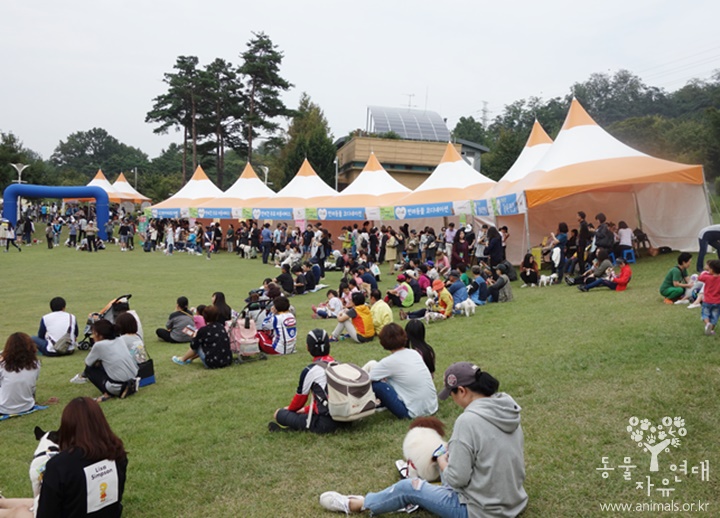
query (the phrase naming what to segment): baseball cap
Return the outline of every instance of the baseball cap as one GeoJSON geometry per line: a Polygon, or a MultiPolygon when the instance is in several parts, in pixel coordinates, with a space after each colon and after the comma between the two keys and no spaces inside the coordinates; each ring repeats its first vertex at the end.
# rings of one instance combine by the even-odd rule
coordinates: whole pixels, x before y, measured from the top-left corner
{"type": "Polygon", "coordinates": [[[460,274],[458,270],[451,270],[448,275],[449,277],[453,276],[457,278],[460,278],[460,274]]]}
{"type": "Polygon", "coordinates": [[[397,281],[401,282],[406,280],[406,276],[403,274],[401,274],[397,276],[397,281]]]}
{"type": "Polygon", "coordinates": [[[433,282],[432,286],[433,290],[438,291],[442,290],[444,287],[445,286],[442,280],[438,279],[437,279],[433,282]]]}
{"type": "Polygon", "coordinates": [[[439,400],[445,400],[449,397],[452,390],[458,387],[464,386],[468,386],[474,383],[476,379],[476,374],[481,368],[468,362],[459,362],[453,364],[447,368],[444,374],[444,387],[438,395],[439,400]]]}
{"type": "Polygon", "coordinates": [[[500,270],[502,273],[506,273],[507,271],[507,266],[504,264],[501,263],[496,266],[496,269],[500,270]]]}

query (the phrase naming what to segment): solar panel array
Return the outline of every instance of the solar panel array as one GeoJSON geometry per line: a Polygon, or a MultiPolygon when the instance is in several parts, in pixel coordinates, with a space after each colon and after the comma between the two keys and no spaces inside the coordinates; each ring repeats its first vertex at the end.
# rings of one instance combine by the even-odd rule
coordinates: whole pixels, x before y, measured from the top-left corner
{"type": "Polygon", "coordinates": [[[369,107],[375,133],[386,133],[391,131],[399,135],[402,139],[446,142],[450,141],[450,133],[443,119],[436,112],[406,108],[391,108],[375,106],[369,107]]]}

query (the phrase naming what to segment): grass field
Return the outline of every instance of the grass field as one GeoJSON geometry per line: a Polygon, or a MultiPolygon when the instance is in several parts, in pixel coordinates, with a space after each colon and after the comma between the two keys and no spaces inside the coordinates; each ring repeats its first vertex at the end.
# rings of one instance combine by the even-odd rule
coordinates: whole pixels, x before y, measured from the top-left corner
{"type": "MultiPolygon", "coordinates": [[[[438,357],[437,387],[442,386],[441,372],[453,361],[472,360],[494,375],[522,407],[529,504],[525,517],[604,516],[600,504],[648,502],[669,503],[709,502],[708,516],[718,516],[718,451],[720,368],[720,338],[703,336],[699,310],[664,305],[656,289],[676,258],[675,254],[640,260],[627,293],[604,290],[582,293],[566,286],[521,290],[515,282],[513,303],[479,308],[475,316],[431,325],[427,333],[438,357]],[[658,423],[665,416],[682,416],[688,433],[678,448],[660,455],[660,472],[649,473],[649,455],[637,446],[626,429],[632,415],[658,423]],[[689,465],[710,461],[710,481],[688,473],[676,483],[668,466],[687,460],[689,465]],[[605,480],[597,470],[604,456],[614,468],[629,456],[637,467],[627,482],[616,468],[605,480]],[[665,499],[659,492],[635,489],[649,474],[658,489],[664,477],[675,491],[665,499]]],[[[301,346],[299,354],[208,372],[199,365],[176,367],[169,358],[185,350],[185,346],[159,343],[153,329],[163,326],[177,296],[187,295],[191,305],[208,304],[213,291],[224,291],[230,304],[240,310],[246,292],[279,270],[222,253],[211,258],[120,251],[115,246],[94,255],[63,248],[48,250],[42,245],[1,254],[0,340],[19,330],[34,334],[52,296],[62,295],[82,326],[88,312],[99,310],[112,298],[127,292],[144,325],[147,347],[155,361],[158,383],[125,400],[111,400],[102,406],[115,432],[126,442],[130,463],[124,502],[127,517],[218,516],[268,517],[323,516],[317,496],[327,489],[358,493],[382,488],[398,479],[392,462],[401,456],[401,444],[407,425],[382,412],[332,436],[268,433],[266,426],[276,408],[289,404],[301,369],[311,359],[301,346]]],[[[38,402],[57,395],[60,404],[32,415],[0,422],[0,490],[6,496],[31,496],[27,470],[34,450],[33,426],[56,429],[63,406],[73,397],[98,394],[91,385],[71,385],[68,380],[82,369],[83,351],[69,357],[44,359],[38,387],[38,402]]],[[[359,364],[384,356],[378,341],[362,345],[344,342],[333,345],[333,356],[359,364]]],[[[321,293],[294,298],[302,338],[314,326],[331,329],[333,323],[311,320],[309,306],[325,298],[321,293]]],[[[461,409],[442,401],[438,416],[450,426],[461,409]]],[[[326,282],[335,287],[339,274],[329,273],[326,282]]]]}

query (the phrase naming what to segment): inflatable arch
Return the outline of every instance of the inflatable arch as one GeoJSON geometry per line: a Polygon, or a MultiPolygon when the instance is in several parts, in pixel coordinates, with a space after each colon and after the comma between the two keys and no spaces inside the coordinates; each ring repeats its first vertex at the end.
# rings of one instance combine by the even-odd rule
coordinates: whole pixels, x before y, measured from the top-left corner
{"type": "Polygon", "coordinates": [[[17,213],[18,197],[37,198],[94,198],[96,202],[95,212],[97,219],[98,234],[101,239],[106,240],[105,226],[109,218],[109,198],[107,192],[96,186],[85,186],[69,187],[14,184],[6,188],[3,194],[3,216],[15,226],[17,225],[17,213]]]}

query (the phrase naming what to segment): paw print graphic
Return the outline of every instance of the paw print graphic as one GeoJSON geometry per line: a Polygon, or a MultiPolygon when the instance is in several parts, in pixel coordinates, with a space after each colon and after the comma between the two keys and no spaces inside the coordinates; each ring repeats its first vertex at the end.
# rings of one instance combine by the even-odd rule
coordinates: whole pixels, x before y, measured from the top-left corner
{"type": "Polygon", "coordinates": [[[650,428],[651,424],[651,423],[648,419],[644,419],[640,421],[640,426],[642,430],[646,431],[650,428]]]}
{"type": "Polygon", "coordinates": [[[658,434],[658,440],[662,441],[663,440],[665,439],[667,435],[665,431],[660,431],[658,434]]]}
{"type": "Polygon", "coordinates": [[[673,438],[672,440],[671,438],[671,444],[673,447],[677,447],[680,446],[681,442],[681,440],[677,438],[673,438]]]}
{"type": "Polygon", "coordinates": [[[647,436],[646,442],[650,444],[654,444],[656,441],[655,435],[651,434],[647,436]]]}
{"type": "Polygon", "coordinates": [[[639,442],[642,441],[643,437],[643,432],[640,430],[636,430],[631,433],[631,437],[635,442],[639,442]]]}
{"type": "Polygon", "coordinates": [[[679,417],[675,417],[673,422],[676,428],[680,428],[684,427],[685,423],[685,420],[682,418],[678,416],[679,417]]]}

